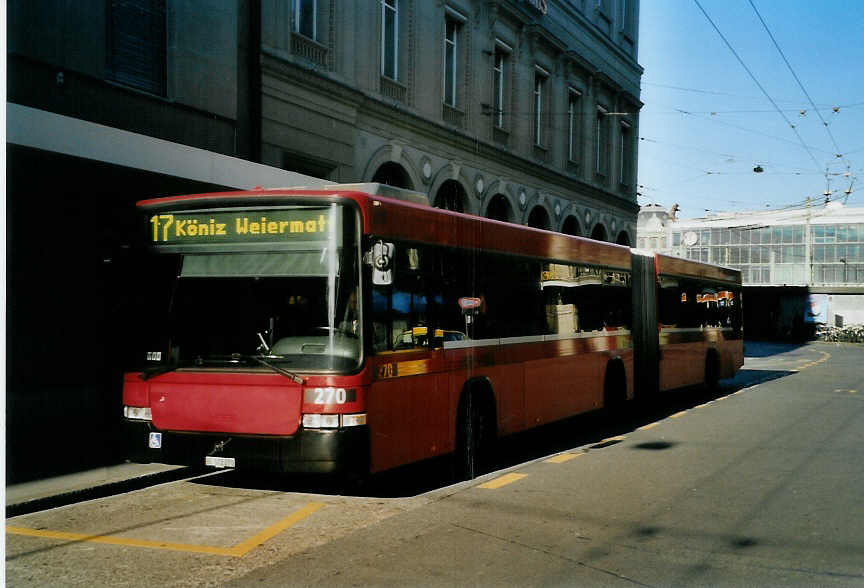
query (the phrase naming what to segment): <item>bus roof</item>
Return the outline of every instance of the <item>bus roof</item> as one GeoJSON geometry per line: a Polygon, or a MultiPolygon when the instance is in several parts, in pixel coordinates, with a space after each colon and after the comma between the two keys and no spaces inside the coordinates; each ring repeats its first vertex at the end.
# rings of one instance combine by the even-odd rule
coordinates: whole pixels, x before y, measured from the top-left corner
{"type": "Polygon", "coordinates": [[[296,198],[307,200],[346,198],[355,202],[360,208],[364,223],[364,233],[386,240],[390,239],[471,249],[487,250],[542,259],[575,262],[625,269],[631,269],[630,249],[626,246],[577,237],[507,222],[431,207],[424,195],[418,193],[378,184],[350,184],[329,186],[324,188],[289,188],[186,195],[144,200],[137,203],[139,208],[150,211],[175,210],[188,207],[195,209],[240,206],[284,206],[287,199],[296,198]]]}
{"type": "Polygon", "coordinates": [[[664,275],[714,280],[734,284],[741,285],[741,272],[736,269],[715,265],[658,253],[654,255],[656,260],[656,270],[659,275],[664,275]]]}

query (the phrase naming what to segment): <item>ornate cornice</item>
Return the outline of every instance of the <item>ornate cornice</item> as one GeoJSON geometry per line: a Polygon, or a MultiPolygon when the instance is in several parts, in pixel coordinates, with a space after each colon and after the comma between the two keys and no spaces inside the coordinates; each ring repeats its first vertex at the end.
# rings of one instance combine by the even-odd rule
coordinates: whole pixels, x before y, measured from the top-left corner
{"type": "Polygon", "coordinates": [[[553,167],[535,163],[478,137],[431,119],[422,116],[404,105],[352,87],[340,81],[285,60],[280,56],[271,56],[265,50],[262,54],[262,75],[301,85],[321,93],[354,109],[365,118],[372,118],[397,127],[402,127],[427,139],[472,154],[472,158],[485,159],[532,178],[540,178],[556,187],[552,191],[562,193],[574,193],[623,212],[633,214],[638,213],[638,204],[610,191],[604,190],[572,177],[553,167]]]}
{"type": "Polygon", "coordinates": [[[551,48],[556,53],[563,53],[567,51],[567,47],[566,43],[540,24],[533,23],[526,26],[526,34],[529,40],[532,44],[532,48],[535,48],[542,43],[551,48]]]}

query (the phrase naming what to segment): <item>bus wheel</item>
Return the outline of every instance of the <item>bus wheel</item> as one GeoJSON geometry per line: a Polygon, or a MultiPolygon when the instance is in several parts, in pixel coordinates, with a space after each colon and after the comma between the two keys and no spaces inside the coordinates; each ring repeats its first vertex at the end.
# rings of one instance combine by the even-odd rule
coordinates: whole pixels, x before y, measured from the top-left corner
{"type": "Polygon", "coordinates": [[[704,386],[706,393],[715,393],[719,386],[719,360],[716,351],[711,350],[706,354],[704,386]]]}
{"type": "Polygon", "coordinates": [[[494,413],[490,406],[489,401],[482,395],[474,391],[466,391],[460,401],[457,424],[456,445],[454,453],[454,469],[457,480],[471,480],[491,469],[495,434],[494,413]]]}

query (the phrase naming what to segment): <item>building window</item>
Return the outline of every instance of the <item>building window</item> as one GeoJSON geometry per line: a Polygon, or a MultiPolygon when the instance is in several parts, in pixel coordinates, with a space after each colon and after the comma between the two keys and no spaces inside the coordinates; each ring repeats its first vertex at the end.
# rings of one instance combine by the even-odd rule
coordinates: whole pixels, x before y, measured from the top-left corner
{"type": "Polygon", "coordinates": [[[621,121],[620,130],[620,151],[619,155],[620,173],[620,184],[623,186],[630,186],[632,181],[632,164],[633,160],[632,153],[632,129],[631,124],[625,121],[621,121]]]}
{"type": "Polygon", "coordinates": [[[597,106],[595,130],[595,171],[600,176],[607,177],[609,165],[609,127],[608,110],[601,106],[597,106]]]}
{"type": "Polygon", "coordinates": [[[496,46],[494,57],[493,75],[494,81],[493,87],[494,95],[494,112],[493,114],[496,128],[504,128],[505,95],[507,68],[507,53],[500,47],[496,46]]]}
{"type": "Polygon", "coordinates": [[[293,9],[294,31],[312,40],[318,40],[317,33],[317,0],[293,0],[293,9]]]}
{"type": "Polygon", "coordinates": [[[573,88],[569,88],[568,93],[568,161],[578,163],[580,159],[581,133],[581,103],[582,93],[573,88]]]}
{"type": "Polygon", "coordinates": [[[546,90],[546,84],[548,77],[548,72],[535,65],[534,88],[534,129],[535,145],[539,146],[543,146],[546,140],[544,124],[546,114],[545,110],[546,90]]]}
{"type": "Polygon", "coordinates": [[[444,56],[444,103],[455,108],[457,104],[458,57],[458,45],[459,23],[457,20],[447,17],[445,21],[444,56]]]}
{"type": "Polygon", "coordinates": [[[398,0],[381,0],[382,32],[381,43],[382,41],[382,75],[394,80],[398,80],[398,0]]]}
{"type": "Polygon", "coordinates": [[[465,126],[465,116],[462,108],[466,98],[463,94],[465,65],[468,35],[463,36],[463,26],[467,21],[467,17],[446,5],[445,7],[443,39],[442,95],[442,117],[445,123],[461,128],[465,126]]]}
{"type": "Polygon", "coordinates": [[[113,0],[109,3],[108,26],[108,78],[116,82],[161,96],[166,95],[166,24],[164,0],[113,0]]]}

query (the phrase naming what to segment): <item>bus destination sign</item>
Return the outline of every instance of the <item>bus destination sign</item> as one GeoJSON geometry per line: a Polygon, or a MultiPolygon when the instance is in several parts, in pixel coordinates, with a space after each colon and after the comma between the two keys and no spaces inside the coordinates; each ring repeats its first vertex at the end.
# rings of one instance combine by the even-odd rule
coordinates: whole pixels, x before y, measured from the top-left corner
{"type": "Polygon", "coordinates": [[[331,227],[331,210],[321,208],[300,209],[183,213],[153,214],[149,220],[149,240],[156,245],[167,245],[209,243],[264,243],[326,240],[331,227]]]}

